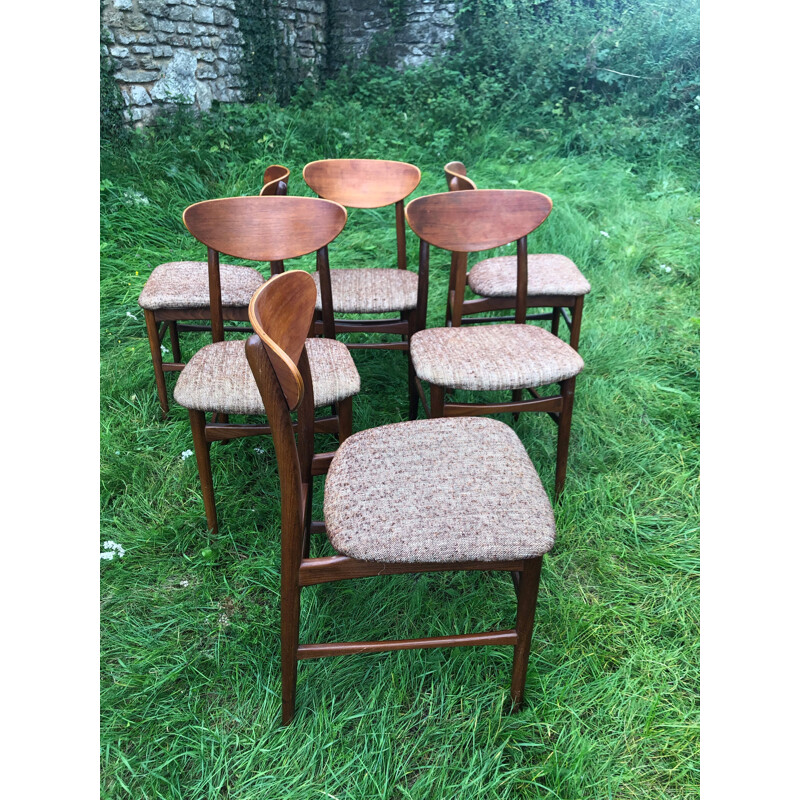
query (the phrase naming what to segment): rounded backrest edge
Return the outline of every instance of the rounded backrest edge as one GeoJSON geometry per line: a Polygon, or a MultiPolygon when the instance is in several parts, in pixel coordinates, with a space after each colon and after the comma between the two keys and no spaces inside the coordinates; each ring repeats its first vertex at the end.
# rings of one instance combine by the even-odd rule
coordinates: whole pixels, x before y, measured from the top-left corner
{"type": "Polygon", "coordinates": [[[429,244],[448,250],[460,252],[474,252],[490,249],[522,238],[537,228],[548,216],[552,208],[552,200],[545,194],[524,190],[476,190],[470,191],[454,191],[424,196],[411,201],[406,208],[406,219],[414,233],[429,244]]]}
{"type": "Polygon", "coordinates": [[[411,163],[374,159],[324,159],[308,163],[303,170],[303,180],[320,197],[335,201],[352,208],[377,208],[396,203],[408,197],[417,187],[421,179],[421,170],[411,163]]]}
{"type": "Polygon", "coordinates": [[[230,256],[257,261],[277,261],[297,257],[320,249],[335,239],[344,227],[347,219],[347,210],[339,203],[318,198],[287,196],[254,196],[225,198],[201,201],[186,208],[183,214],[184,224],[191,234],[208,247],[230,256]]]}

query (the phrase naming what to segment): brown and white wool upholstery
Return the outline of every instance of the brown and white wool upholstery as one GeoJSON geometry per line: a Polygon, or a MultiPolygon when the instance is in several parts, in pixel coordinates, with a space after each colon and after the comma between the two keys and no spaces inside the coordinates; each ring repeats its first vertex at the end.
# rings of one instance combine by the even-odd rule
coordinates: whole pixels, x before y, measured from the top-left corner
{"type": "MultiPolygon", "coordinates": [[[[197,411],[252,415],[262,415],[266,412],[246,356],[244,340],[233,340],[210,344],[200,349],[190,360],[179,376],[174,391],[174,398],[180,405],[197,411]]],[[[360,392],[360,377],[347,346],[339,341],[323,338],[309,338],[305,343],[313,385],[315,406],[319,407],[338,402],[360,392]]]]}
{"type": "Polygon", "coordinates": [[[538,326],[521,324],[499,324],[482,326],[433,328],[415,333],[411,340],[410,349],[415,371],[420,379],[435,385],[456,389],[487,391],[532,388],[558,382],[576,375],[584,368],[584,362],[580,355],[561,339],[538,326]]]}
{"type": "Polygon", "coordinates": [[[534,558],[552,549],[556,526],[549,499],[521,441],[509,426],[489,418],[462,417],[430,419],[387,425],[355,433],[341,444],[331,463],[325,484],[324,513],[327,534],[335,551],[353,558],[393,563],[420,562],[496,561],[534,558]]]}
{"type": "MultiPolygon", "coordinates": [[[[154,310],[176,308],[207,308],[209,304],[208,262],[182,261],[164,263],[155,268],[145,284],[139,298],[139,304],[143,309],[154,310]]],[[[264,281],[264,277],[254,268],[236,265],[220,264],[220,275],[222,306],[247,307],[253,294],[264,281]]]]}
{"type": "MultiPolygon", "coordinates": [[[[590,284],[571,260],[565,256],[557,254],[533,254],[527,256],[528,280],[527,294],[531,296],[538,295],[553,295],[582,296],[590,292],[590,284]]],[[[475,294],[485,297],[514,297],[516,293],[517,271],[516,256],[501,256],[483,260],[475,264],[468,274],[468,285],[475,294]]]]}
{"type": "MultiPolygon", "coordinates": [[[[418,273],[392,268],[359,268],[357,269],[334,269],[330,270],[333,305],[333,310],[337,313],[374,313],[409,310],[414,308],[417,302],[418,282],[418,273]]],[[[322,300],[320,288],[320,276],[317,271],[312,274],[317,286],[316,310],[322,311],[322,300]]]]}

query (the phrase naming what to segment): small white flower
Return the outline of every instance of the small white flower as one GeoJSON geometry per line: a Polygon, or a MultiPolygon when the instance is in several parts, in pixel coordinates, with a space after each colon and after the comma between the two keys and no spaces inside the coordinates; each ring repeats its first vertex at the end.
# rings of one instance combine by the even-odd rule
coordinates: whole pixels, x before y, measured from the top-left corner
{"type": "Polygon", "coordinates": [[[110,560],[114,558],[114,552],[112,551],[105,551],[107,552],[102,552],[100,553],[100,557],[101,559],[110,560]]]}
{"type": "Polygon", "coordinates": [[[162,343],[161,348],[162,355],[163,354],[168,354],[168,350],[162,343]]]}
{"type": "Polygon", "coordinates": [[[193,451],[191,450],[186,450],[181,453],[181,459],[185,461],[185,460],[193,455],[193,451]]]}
{"type": "Polygon", "coordinates": [[[135,320],[139,320],[138,319],[135,314],[134,314],[129,311],[127,311],[126,314],[126,316],[135,320]]]}
{"type": "Polygon", "coordinates": [[[181,580],[180,582],[180,586],[186,588],[184,587],[188,587],[189,583],[189,581],[187,580],[181,580]]]}
{"type": "Polygon", "coordinates": [[[604,231],[600,231],[599,234],[607,238],[610,238],[610,236],[608,232],[604,231]]]}
{"type": "Polygon", "coordinates": [[[669,266],[666,266],[665,268],[665,272],[670,273],[672,270],[673,269],[669,266]]]}
{"type": "Polygon", "coordinates": [[[125,551],[123,547],[112,540],[106,540],[103,544],[104,552],[100,552],[101,559],[112,560],[116,554],[120,558],[124,557],[125,551]]]}
{"type": "Polygon", "coordinates": [[[266,452],[265,449],[258,447],[254,447],[253,450],[256,454],[263,454],[266,452]]]}
{"type": "Polygon", "coordinates": [[[116,450],[115,453],[115,455],[120,455],[120,451],[118,450],[116,450]]]}

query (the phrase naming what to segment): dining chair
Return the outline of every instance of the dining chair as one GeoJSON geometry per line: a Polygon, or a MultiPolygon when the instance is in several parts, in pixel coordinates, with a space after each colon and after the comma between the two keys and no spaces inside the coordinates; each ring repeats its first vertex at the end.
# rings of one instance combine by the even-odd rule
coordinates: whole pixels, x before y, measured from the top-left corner
{"type": "MultiPolygon", "coordinates": [[[[404,201],[418,185],[422,174],[416,166],[403,162],[367,159],[330,159],[308,163],[303,170],[303,179],[318,196],[335,201],[348,208],[373,209],[394,205],[397,254],[397,267],[387,267],[321,269],[314,276],[318,292],[316,304],[316,330],[331,338],[341,333],[361,332],[366,333],[400,334],[403,341],[347,343],[349,348],[408,350],[408,340],[413,333],[424,328],[426,322],[428,285],[427,274],[415,273],[407,268],[404,207],[404,201]],[[398,312],[400,317],[385,319],[337,319],[336,314],[367,315],[398,312]]],[[[416,418],[418,404],[409,358],[408,371],[410,419],[416,418]]]]}
{"type": "MultiPolygon", "coordinates": [[[[559,322],[563,318],[570,332],[570,345],[578,351],[584,298],[590,291],[590,284],[571,260],[565,256],[557,254],[528,254],[527,308],[553,308],[550,312],[530,313],[525,318],[529,320],[550,320],[552,332],[558,336],[559,322]]],[[[516,308],[516,265],[514,256],[498,256],[478,261],[468,273],[466,284],[479,299],[466,300],[463,291],[456,297],[451,286],[448,298],[447,319],[451,319],[457,305],[463,326],[510,320],[514,317],[469,317],[476,314],[516,308]]],[[[476,190],[477,186],[467,175],[466,169],[462,162],[452,161],[445,165],[444,170],[449,191],[476,190]]]]}
{"type": "MultiPolygon", "coordinates": [[[[283,261],[316,251],[316,266],[327,265],[327,245],[341,232],[347,217],[347,211],[337,203],[308,197],[259,196],[208,200],[190,206],[184,211],[183,220],[190,233],[208,247],[208,262],[212,288],[218,287],[219,254],[255,261],[279,262],[283,273],[283,261]]],[[[228,415],[265,415],[264,407],[246,359],[244,339],[217,341],[202,348],[191,358],[179,375],[174,392],[175,401],[188,409],[208,528],[215,534],[218,530],[210,457],[210,443],[249,436],[270,434],[270,427],[262,423],[232,423],[228,415]]],[[[318,386],[316,407],[333,406],[333,414],[312,421],[315,432],[337,434],[341,443],[350,435],[352,428],[352,398],[360,389],[360,378],[347,347],[334,339],[312,338],[306,343],[310,367],[318,386]]],[[[219,330],[222,322],[222,308],[218,289],[212,292],[211,321],[219,330]]]]}
{"type": "MultiPolygon", "coordinates": [[[[221,327],[193,322],[178,322],[187,320],[202,321],[211,319],[210,294],[213,282],[206,261],[180,261],[161,264],[154,269],[144,286],[138,301],[144,314],[160,406],[164,417],[169,412],[169,406],[165,373],[181,371],[185,365],[182,361],[179,332],[211,331],[213,342],[222,341],[221,327]],[[163,342],[167,329],[170,335],[172,361],[165,361],[163,342]]],[[[247,307],[251,296],[264,279],[259,271],[247,266],[220,264],[218,281],[222,305],[222,320],[227,321],[247,321],[247,307]]],[[[261,196],[286,195],[289,169],[280,165],[270,165],[264,172],[261,196]]],[[[242,328],[227,326],[226,330],[244,332],[242,328]]]]}
{"type": "MultiPolygon", "coordinates": [[[[556,499],[561,495],[565,481],[575,382],[585,363],[579,354],[565,342],[541,327],[526,324],[526,293],[516,289],[514,324],[504,323],[462,328],[460,305],[454,304],[450,327],[432,328],[413,334],[410,344],[411,362],[417,376],[417,390],[430,417],[456,417],[507,412],[539,411],[548,413],[558,426],[555,489],[556,499]],[[511,402],[479,403],[454,402],[447,394],[454,391],[512,391],[511,402]],[[557,395],[540,395],[535,389],[555,383],[561,388],[557,395]],[[421,380],[430,384],[430,405],[426,402],[421,380]],[[532,399],[523,399],[526,390],[532,399]]],[[[516,287],[528,286],[527,236],[549,216],[553,203],[545,194],[520,190],[472,190],[429,195],[413,200],[405,210],[409,225],[420,239],[420,272],[427,271],[431,245],[452,252],[450,285],[456,297],[463,296],[468,253],[483,251],[516,241],[516,287]]]]}
{"type": "Polygon", "coordinates": [[[523,701],[542,557],[554,544],[555,525],[552,507],[523,445],[509,426],[495,420],[477,418],[433,419],[396,423],[358,432],[347,439],[334,454],[313,454],[311,442],[316,384],[310,364],[306,331],[314,316],[317,288],[307,272],[294,271],[273,277],[256,292],[250,303],[250,320],[256,333],[247,340],[246,353],[271,426],[277,455],[281,497],[281,624],[282,722],[287,725],[294,718],[298,660],[357,653],[487,644],[512,645],[511,708],[516,711],[523,701]],[[304,587],[352,578],[452,570],[508,571],[516,577],[517,611],[514,629],[414,639],[333,643],[300,643],[300,596],[304,587]],[[315,529],[323,529],[336,555],[310,558],[312,475],[326,473],[323,525],[315,529]],[[297,409],[297,438],[293,429],[291,412],[297,409]]]}

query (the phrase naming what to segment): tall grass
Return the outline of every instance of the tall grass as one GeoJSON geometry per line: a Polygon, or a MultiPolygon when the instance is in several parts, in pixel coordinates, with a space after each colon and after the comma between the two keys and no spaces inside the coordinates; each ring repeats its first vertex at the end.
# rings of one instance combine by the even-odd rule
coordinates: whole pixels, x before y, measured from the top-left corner
{"type": "MultiPolygon", "coordinates": [[[[698,795],[698,177],[694,160],[656,153],[636,161],[606,152],[566,153],[561,143],[490,125],[444,152],[364,102],[359,115],[331,110],[324,96],[308,107],[255,106],[220,110],[195,123],[173,121],[135,138],[130,150],[105,153],[102,204],[101,346],[102,350],[101,535],[126,547],[125,558],[102,562],[102,796],[153,798],[684,798],[698,795]],[[165,261],[205,257],[180,223],[183,207],[203,198],[256,193],[264,166],[277,161],[291,167],[290,194],[311,194],[299,176],[306,161],[335,156],[398,158],[420,165],[423,179],[413,196],[444,190],[443,161],[460,157],[480,187],[538,189],[554,198],[553,215],[529,240],[530,252],[560,252],[574,259],[591,283],[580,342],[587,369],[578,377],[567,487],[556,513],[556,548],[545,557],[524,711],[507,716],[511,653],[506,647],[417,651],[303,662],[299,667],[298,714],[290,728],[279,728],[279,492],[272,444],[268,438],[247,438],[211,448],[221,533],[212,539],[206,531],[195,461],[180,454],[193,448],[186,411],[177,406],[161,421],[143,319],[135,301],[153,267],[165,261]]],[[[376,578],[315,587],[303,593],[301,641],[391,638],[484,630],[513,624],[514,590],[506,576],[471,573],[376,578]]],[[[357,351],[353,354],[363,382],[353,408],[355,430],[405,419],[407,409],[405,359],[401,353],[357,351]]],[[[329,253],[333,267],[393,263],[392,213],[355,211],[329,253]]],[[[545,415],[523,414],[514,425],[549,491],[554,480],[555,428],[545,415]]],[[[443,324],[448,261],[444,253],[433,251],[428,326],[443,324]]],[[[209,340],[199,335],[186,338],[186,355],[209,340]]],[[[409,233],[408,248],[415,269],[417,240],[409,233]]],[[[329,552],[329,545],[317,540],[314,553],[329,552]]],[[[321,518],[319,483],[314,517],[321,518]]]]}

